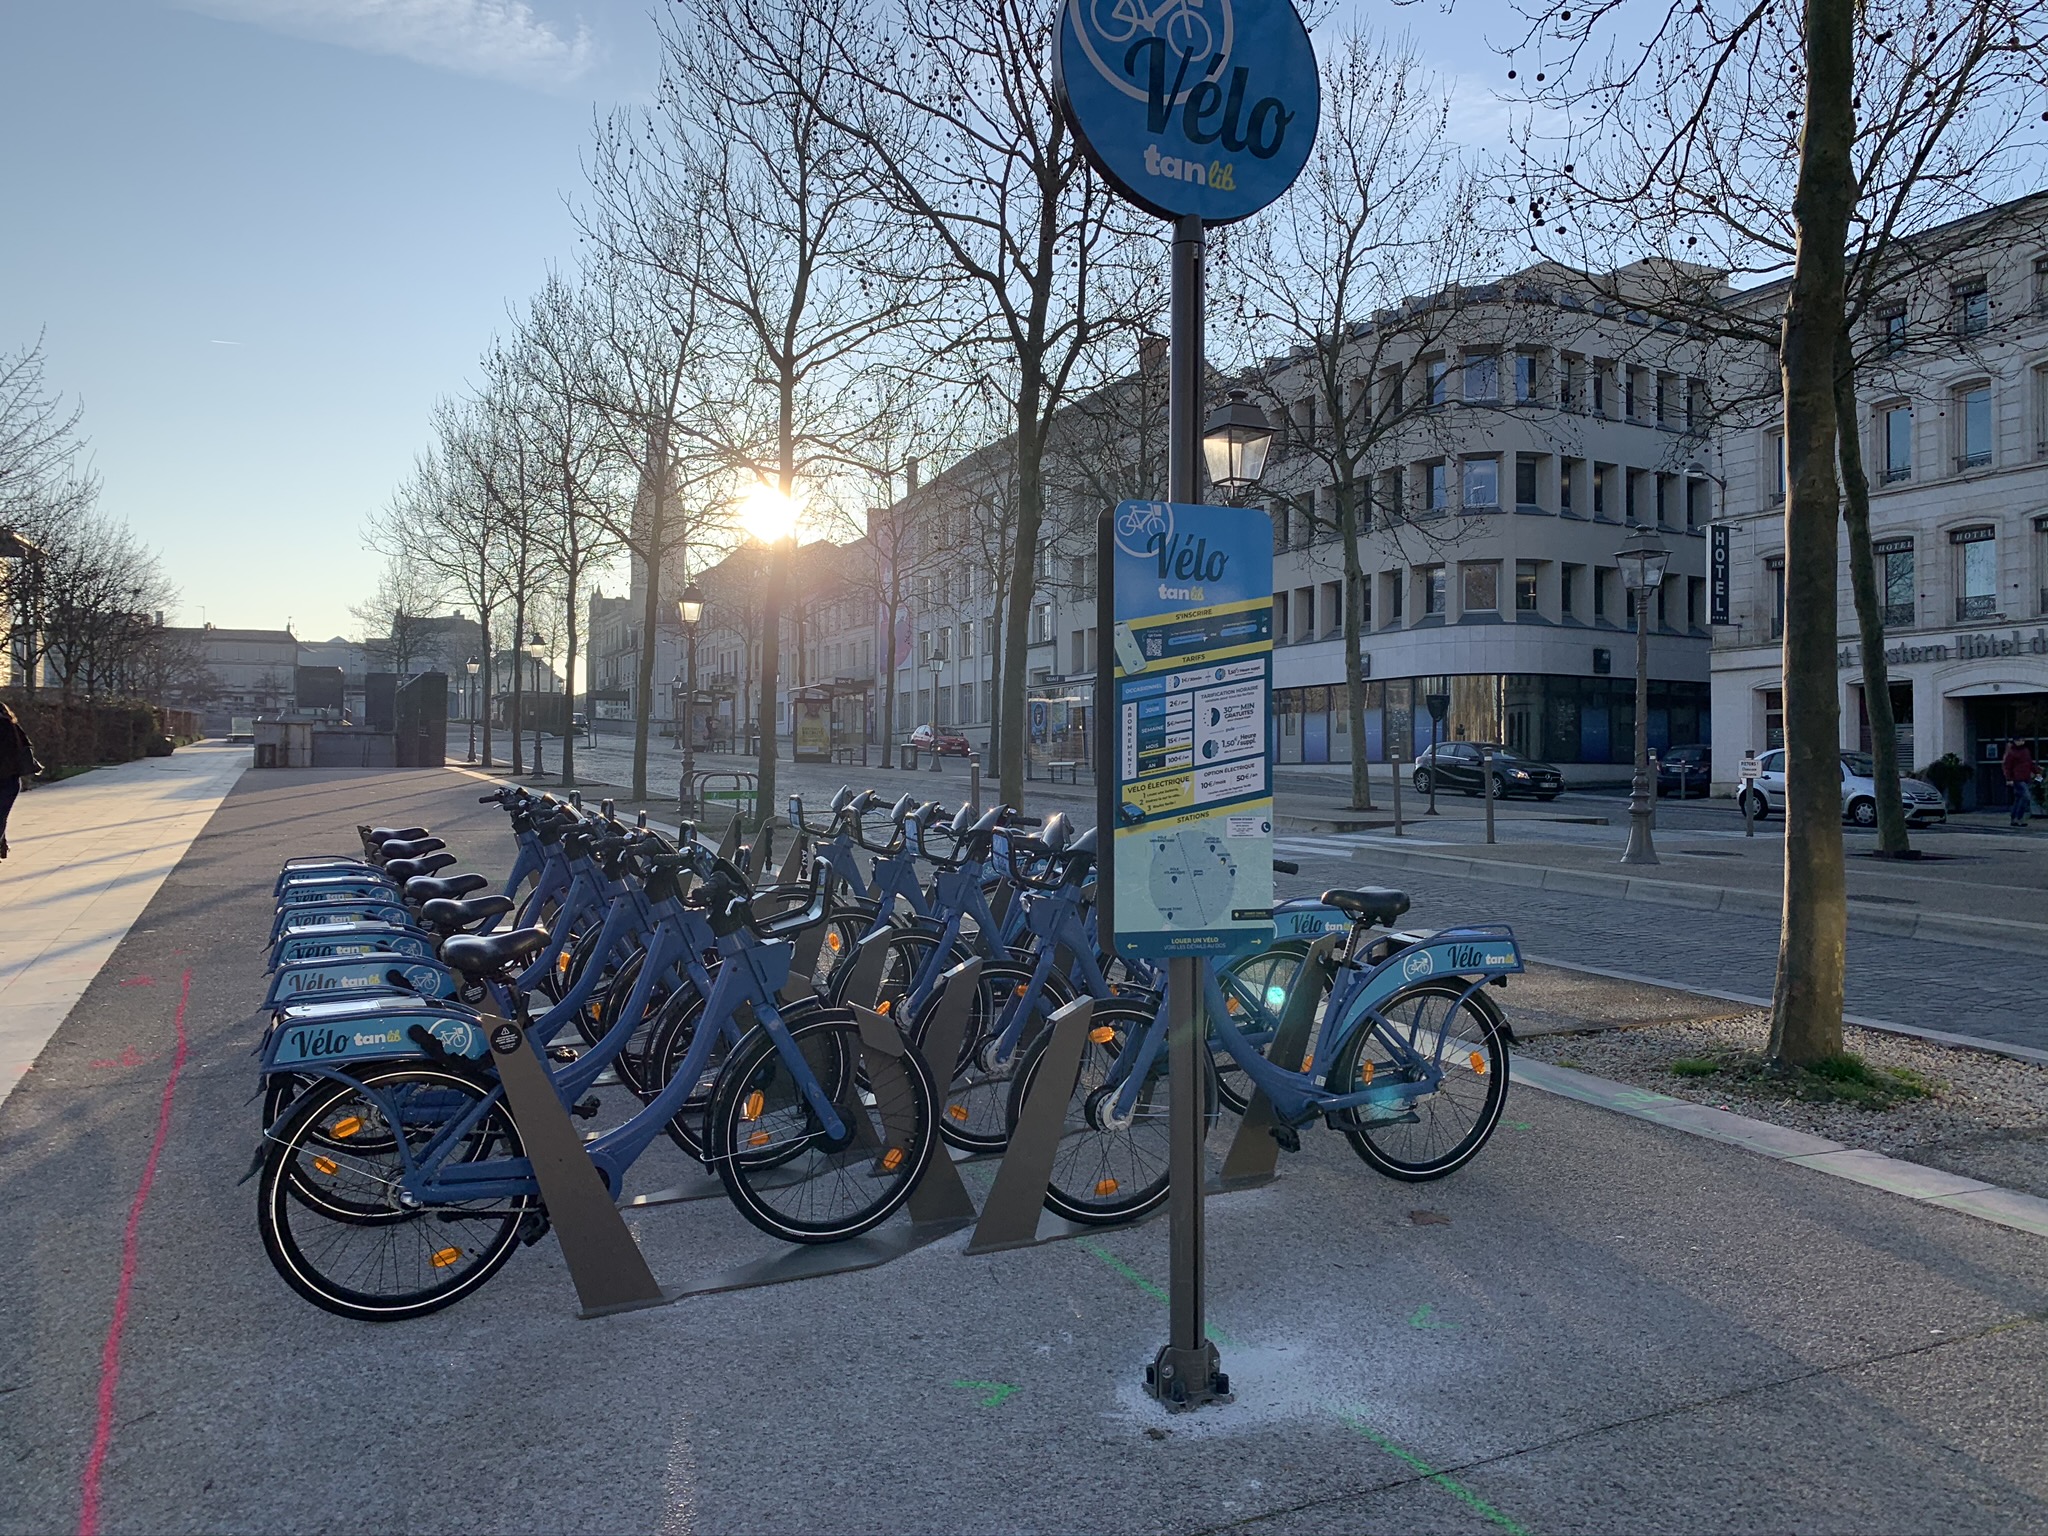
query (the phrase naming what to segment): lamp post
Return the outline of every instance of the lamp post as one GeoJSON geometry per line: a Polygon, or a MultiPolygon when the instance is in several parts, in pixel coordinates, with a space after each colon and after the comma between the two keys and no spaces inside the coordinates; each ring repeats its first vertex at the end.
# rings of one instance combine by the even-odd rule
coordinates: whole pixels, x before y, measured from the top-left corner
{"type": "MultiPolygon", "coordinates": [[[[927,662],[931,675],[931,686],[932,772],[940,772],[942,768],[939,746],[940,735],[938,699],[939,680],[944,663],[943,653],[935,647],[927,662]]],[[[935,641],[938,633],[935,629],[933,636],[935,641]]]]}
{"type": "Polygon", "coordinates": [[[1635,710],[1635,764],[1629,803],[1629,835],[1621,863],[1654,865],[1660,862],[1654,849],[1651,826],[1655,791],[1649,768],[1648,697],[1648,615],[1652,594],[1661,589],[1670,552],[1650,526],[1638,524],[1616,557],[1626,589],[1633,594],[1636,637],[1635,710]]]}
{"type": "Polygon", "coordinates": [[[473,657],[464,662],[469,681],[468,713],[469,717],[469,741],[467,761],[474,764],[477,760],[476,721],[477,707],[477,678],[480,668],[480,661],[473,657]]]}
{"type": "Polygon", "coordinates": [[[686,584],[677,602],[678,617],[684,632],[686,657],[683,707],[678,719],[679,743],[683,754],[681,799],[693,799],[694,740],[693,723],[696,689],[696,637],[703,610],[703,594],[693,580],[686,584]]]}
{"type": "Polygon", "coordinates": [[[1437,749],[1440,743],[1441,730],[1447,715],[1450,699],[1445,693],[1433,693],[1426,696],[1425,703],[1431,717],[1432,728],[1431,733],[1430,767],[1428,775],[1428,787],[1429,803],[1425,814],[1434,816],[1439,814],[1435,803],[1439,768],[1437,757],[1437,749]]]}
{"type": "Polygon", "coordinates": [[[534,713],[535,738],[534,763],[530,778],[539,779],[544,775],[541,711],[538,706],[538,696],[540,692],[541,662],[546,650],[546,642],[537,632],[530,635],[524,650],[533,662],[534,693],[536,697],[534,713]]]}
{"type": "Polygon", "coordinates": [[[1223,405],[1211,413],[1203,429],[1201,443],[1210,480],[1233,506],[1239,504],[1236,498],[1260,480],[1275,432],[1266,415],[1244,390],[1230,390],[1223,405]]]}

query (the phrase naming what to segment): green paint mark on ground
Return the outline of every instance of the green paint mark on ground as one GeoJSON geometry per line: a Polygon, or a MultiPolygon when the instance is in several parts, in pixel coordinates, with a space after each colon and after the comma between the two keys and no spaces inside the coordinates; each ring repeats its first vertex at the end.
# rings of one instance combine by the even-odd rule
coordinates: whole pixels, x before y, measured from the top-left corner
{"type": "Polygon", "coordinates": [[[979,1400],[981,1405],[987,1407],[998,1407],[1011,1395],[1019,1390],[1015,1385],[995,1382],[970,1380],[955,1380],[950,1384],[955,1388],[975,1391],[983,1394],[979,1400]]]}
{"type": "MultiPolygon", "coordinates": [[[[1086,1239],[1076,1239],[1077,1246],[1095,1257],[1151,1298],[1164,1304],[1170,1304],[1169,1293],[1100,1245],[1086,1239]]],[[[1213,1342],[1222,1347],[1236,1347],[1236,1341],[1211,1323],[1205,1325],[1206,1336],[1213,1342]]]]}
{"type": "Polygon", "coordinates": [[[1528,1529],[1496,1509],[1467,1487],[1448,1475],[1437,1470],[1412,1453],[1377,1432],[1359,1416],[1347,1413],[1338,1415],[1348,1426],[1391,1456],[1409,1466],[1425,1479],[1441,1486],[1481,1516],[1514,1536],[1532,1536],[1528,1529]]]}
{"type": "Polygon", "coordinates": [[[1507,1122],[1508,1128],[1520,1131],[1525,1131],[1533,1128],[1529,1122],[1507,1122]]]}
{"type": "Polygon", "coordinates": [[[1434,1306],[1430,1303],[1425,1303],[1408,1318],[1409,1325],[1413,1328],[1427,1330],[1439,1330],[1456,1328],[1458,1324],[1433,1320],[1434,1306]]]}

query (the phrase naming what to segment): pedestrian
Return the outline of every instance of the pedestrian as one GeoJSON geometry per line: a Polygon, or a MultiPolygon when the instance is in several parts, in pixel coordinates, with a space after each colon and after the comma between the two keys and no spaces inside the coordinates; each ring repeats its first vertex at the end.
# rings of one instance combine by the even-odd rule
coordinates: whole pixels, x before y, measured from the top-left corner
{"type": "Polygon", "coordinates": [[[2015,827],[2025,826],[2031,807],[2031,791],[2036,769],[2035,757],[2027,743],[2017,738],[2009,741],[2001,761],[2003,776],[2009,787],[2011,824],[2015,827]]]}
{"type": "Polygon", "coordinates": [[[32,742],[14,714],[4,702],[0,702],[0,859],[7,858],[9,851],[6,833],[9,816],[20,790],[28,785],[30,776],[43,773],[44,767],[36,757],[32,742]]]}

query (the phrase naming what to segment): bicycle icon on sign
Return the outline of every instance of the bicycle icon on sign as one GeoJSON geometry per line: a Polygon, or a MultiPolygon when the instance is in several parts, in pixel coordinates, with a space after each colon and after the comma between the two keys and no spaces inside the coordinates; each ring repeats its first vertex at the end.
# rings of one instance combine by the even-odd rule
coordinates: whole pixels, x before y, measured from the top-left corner
{"type": "Polygon", "coordinates": [[[1130,44],[1146,38],[1163,39],[1172,58],[1189,57],[1198,62],[1197,75],[1219,73],[1235,42],[1232,0],[1087,0],[1075,8],[1076,31],[1084,49],[1102,78],[1130,97],[1145,99],[1145,87],[1122,71],[1122,66],[1130,44]]]}
{"type": "Polygon", "coordinates": [[[1154,553],[1155,541],[1166,542],[1171,540],[1172,526],[1170,504],[1162,502],[1135,502],[1126,505],[1116,516],[1114,524],[1115,542],[1124,552],[1135,557],[1145,558],[1154,553]]]}

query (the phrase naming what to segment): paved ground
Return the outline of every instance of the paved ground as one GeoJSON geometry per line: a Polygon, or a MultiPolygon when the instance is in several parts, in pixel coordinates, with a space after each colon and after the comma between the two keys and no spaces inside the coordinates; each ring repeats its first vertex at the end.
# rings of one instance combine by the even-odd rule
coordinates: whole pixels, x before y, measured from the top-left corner
{"type": "Polygon", "coordinates": [[[10,819],[11,856],[1,868],[7,921],[0,925],[0,1104],[4,1101],[249,763],[249,748],[216,743],[189,747],[172,755],[103,768],[36,789],[19,799],[10,819]]]}
{"type": "MultiPolygon", "coordinates": [[[[1211,1317],[1240,1401],[1199,1417],[1166,1417],[1139,1393],[1140,1367],[1165,1336],[1163,1225],[974,1260],[947,1242],[883,1269],[579,1323],[553,1240],[522,1254],[484,1294],[446,1314],[390,1328],[346,1324],[301,1305],[272,1274],[254,1237],[249,1045],[269,876],[284,853],[346,845],[360,806],[433,824],[501,870],[507,843],[466,782],[441,775],[309,772],[249,774],[173,874],[0,1116],[0,1404],[0,1532],[72,1530],[91,1481],[99,1528],[112,1531],[1004,1531],[2021,1532],[2048,1526],[2048,1243],[1530,1090],[1516,1091],[1495,1144],[1452,1181],[1419,1187],[1377,1181],[1331,1135],[1313,1135],[1276,1186],[1211,1202],[1211,1317]]],[[[656,1273],[681,1281],[773,1247],[720,1202],[635,1218],[656,1273]]]]}

